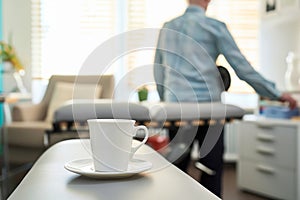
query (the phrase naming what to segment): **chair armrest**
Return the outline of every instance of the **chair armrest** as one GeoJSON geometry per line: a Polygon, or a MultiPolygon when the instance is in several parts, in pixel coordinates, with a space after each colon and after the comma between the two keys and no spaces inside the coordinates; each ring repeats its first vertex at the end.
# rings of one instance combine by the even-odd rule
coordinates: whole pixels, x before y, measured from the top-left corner
{"type": "Polygon", "coordinates": [[[45,118],[46,114],[46,105],[41,103],[37,104],[34,104],[30,102],[26,102],[17,104],[13,107],[12,114],[12,120],[15,121],[41,121],[45,118]]]}

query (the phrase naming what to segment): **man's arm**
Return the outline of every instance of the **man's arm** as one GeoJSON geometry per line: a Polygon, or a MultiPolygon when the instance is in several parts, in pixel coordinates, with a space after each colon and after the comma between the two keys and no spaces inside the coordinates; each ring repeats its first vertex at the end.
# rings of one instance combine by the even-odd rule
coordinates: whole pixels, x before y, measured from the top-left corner
{"type": "Polygon", "coordinates": [[[245,81],[254,88],[255,91],[261,96],[269,98],[273,100],[278,100],[284,102],[288,102],[290,108],[296,108],[297,104],[296,100],[288,94],[280,92],[276,87],[274,83],[266,79],[252,67],[248,61],[241,52],[227,28],[225,24],[223,28],[222,26],[221,36],[218,41],[218,46],[220,51],[225,57],[240,79],[245,81]]]}
{"type": "Polygon", "coordinates": [[[154,67],[154,77],[156,84],[157,90],[161,101],[164,101],[164,81],[165,75],[164,77],[165,70],[162,64],[161,53],[159,49],[157,49],[155,55],[154,64],[153,69],[154,67]]]}

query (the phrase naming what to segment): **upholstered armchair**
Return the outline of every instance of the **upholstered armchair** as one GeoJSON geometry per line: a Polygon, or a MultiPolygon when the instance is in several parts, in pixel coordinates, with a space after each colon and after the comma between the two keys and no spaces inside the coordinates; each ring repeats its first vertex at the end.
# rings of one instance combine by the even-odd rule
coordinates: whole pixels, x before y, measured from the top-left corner
{"type": "MultiPolygon", "coordinates": [[[[114,83],[114,77],[111,75],[93,76],[95,75],[87,76],[61,76],[55,75],[50,78],[45,94],[40,103],[36,104],[29,102],[25,102],[17,104],[13,107],[12,114],[12,123],[6,124],[4,128],[7,134],[8,150],[8,159],[11,164],[22,164],[35,161],[43,152],[47,147],[44,142],[45,131],[52,128],[52,121],[55,110],[66,101],[73,99],[113,99],[114,83]]],[[[62,134],[55,138],[55,142],[68,138],[70,134],[68,135],[62,134]]]]}

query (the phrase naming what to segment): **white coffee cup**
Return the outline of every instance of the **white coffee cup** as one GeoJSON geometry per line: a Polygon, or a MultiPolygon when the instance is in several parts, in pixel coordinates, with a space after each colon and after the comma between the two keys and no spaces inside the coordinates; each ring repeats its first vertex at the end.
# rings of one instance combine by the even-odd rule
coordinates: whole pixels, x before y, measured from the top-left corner
{"type": "Polygon", "coordinates": [[[94,165],[95,171],[107,172],[116,171],[127,171],[129,163],[133,156],[136,152],[142,145],[146,143],[149,134],[147,129],[144,125],[135,126],[135,120],[117,119],[90,119],[87,120],[89,128],[91,147],[94,165]],[[135,146],[132,145],[133,137],[138,133],[136,132],[141,129],[145,131],[145,136],[142,142],[135,146]]]}

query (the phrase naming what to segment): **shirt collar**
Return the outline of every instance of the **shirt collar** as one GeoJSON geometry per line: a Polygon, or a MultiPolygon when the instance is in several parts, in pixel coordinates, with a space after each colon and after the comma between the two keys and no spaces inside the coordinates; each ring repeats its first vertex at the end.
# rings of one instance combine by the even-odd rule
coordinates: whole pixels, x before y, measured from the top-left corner
{"type": "Polygon", "coordinates": [[[203,15],[205,15],[205,9],[199,6],[193,5],[189,5],[191,6],[188,6],[185,12],[186,13],[197,13],[203,15]]]}

